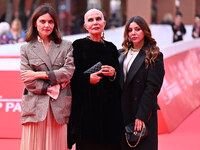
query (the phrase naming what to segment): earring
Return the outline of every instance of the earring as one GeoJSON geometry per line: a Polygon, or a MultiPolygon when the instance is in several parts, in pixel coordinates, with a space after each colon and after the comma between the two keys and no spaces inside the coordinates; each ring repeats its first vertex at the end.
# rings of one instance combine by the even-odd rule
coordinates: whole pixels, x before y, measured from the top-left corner
{"type": "Polygon", "coordinates": [[[103,30],[101,37],[103,40],[105,38],[104,33],[104,32],[103,30]]]}

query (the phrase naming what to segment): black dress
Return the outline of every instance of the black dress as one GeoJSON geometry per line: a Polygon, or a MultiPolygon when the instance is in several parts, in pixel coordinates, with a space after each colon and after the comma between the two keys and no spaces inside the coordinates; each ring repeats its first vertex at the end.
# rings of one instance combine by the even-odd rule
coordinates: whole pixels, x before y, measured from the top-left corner
{"type": "Polygon", "coordinates": [[[104,149],[112,149],[120,146],[121,133],[122,129],[122,120],[120,100],[119,72],[118,52],[115,46],[110,42],[102,40],[102,42],[94,42],[88,38],[85,38],[74,41],[73,45],[74,51],[73,51],[75,67],[76,67],[71,83],[72,91],[72,110],[68,128],[68,147],[70,148],[75,142],[79,148],[80,143],[86,144],[87,150],[91,149],[95,150],[94,146],[98,147],[102,147],[104,149]],[[114,67],[116,71],[116,78],[108,77],[104,77],[96,84],[90,84],[90,74],[84,74],[83,72],[95,64],[100,61],[104,65],[108,65],[114,67]]]}

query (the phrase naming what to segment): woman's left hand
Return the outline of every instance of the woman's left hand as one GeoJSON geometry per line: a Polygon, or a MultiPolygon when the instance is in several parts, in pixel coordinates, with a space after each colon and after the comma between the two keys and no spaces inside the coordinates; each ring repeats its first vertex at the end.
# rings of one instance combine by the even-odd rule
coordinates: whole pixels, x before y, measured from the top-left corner
{"type": "Polygon", "coordinates": [[[134,130],[137,131],[141,131],[143,127],[144,129],[145,127],[145,123],[139,119],[136,119],[135,121],[135,125],[134,130]]]}
{"type": "Polygon", "coordinates": [[[28,81],[31,81],[37,79],[36,76],[36,72],[35,72],[31,70],[25,70],[21,72],[21,78],[23,83],[24,81],[24,83],[28,81]]]}
{"type": "Polygon", "coordinates": [[[112,76],[110,77],[114,76],[115,72],[115,68],[114,68],[111,66],[105,65],[101,67],[102,74],[105,76],[112,76]]]}

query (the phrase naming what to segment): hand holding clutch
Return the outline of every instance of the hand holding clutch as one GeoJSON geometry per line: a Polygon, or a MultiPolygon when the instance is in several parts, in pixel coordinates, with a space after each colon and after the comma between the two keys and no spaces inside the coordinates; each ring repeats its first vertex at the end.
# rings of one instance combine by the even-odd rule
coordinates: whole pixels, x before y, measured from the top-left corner
{"type": "Polygon", "coordinates": [[[90,74],[90,84],[97,84],[102,78],[102,74],[100,70],[101,70],[102,63],[100,62],[97,63],[85,71],[84,72],[85,74],[88,73],[90,74]]]}
{"type": "Polygon", "coordinates": [[[97,72],[101,70],[102,63],[100,62],[97,63],[85,71],[84,72],[84,73],[88,73],[91,74],[97,72]]]}
{"type": "Polygon", "coordinates": [[[140,140],[145,139],[143,138],[147,137],[148,133],[148,131],[146,127],[144,129],[143,126],[141,131],[138,131],[140,132],[134,130],[135,126],[135,123],[131,123],[125,126],[125,135],[126,141],[129,146],[130,147],[132,148],[137,146],[139,144],[140,140]]]}

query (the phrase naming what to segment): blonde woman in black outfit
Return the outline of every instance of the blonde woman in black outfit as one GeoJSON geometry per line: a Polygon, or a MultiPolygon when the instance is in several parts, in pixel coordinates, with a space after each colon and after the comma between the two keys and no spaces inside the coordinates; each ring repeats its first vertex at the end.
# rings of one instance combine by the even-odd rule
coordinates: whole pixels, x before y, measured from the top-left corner
{"type": "Polygon", "coordinates": [[[76,142],[76,150],[120,150],[120,145],[121,131],[122,127],[120,105],[120,90],[118,78],[119,78],[119,73],[118,52],[115,46],[110,42],[104,40],[102,36],[106,22],[104,19],[102,12],[96,9],[90,9],[85,15],[85,22],[84,26],[89,33],[89,37],[85,37],[85,38],[74,41],[73,44],[74,52],[73,50],[74,61],[76,69],[71,82],[72,90],[72,110],[69,125],[68,139],[69,149],[76,142]],[[99,62],[103,63],[100,70],[93,73],[84,73],[87,69],[99,62]]]}

